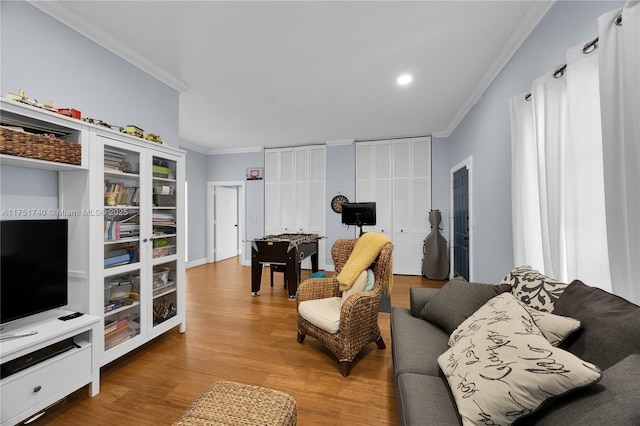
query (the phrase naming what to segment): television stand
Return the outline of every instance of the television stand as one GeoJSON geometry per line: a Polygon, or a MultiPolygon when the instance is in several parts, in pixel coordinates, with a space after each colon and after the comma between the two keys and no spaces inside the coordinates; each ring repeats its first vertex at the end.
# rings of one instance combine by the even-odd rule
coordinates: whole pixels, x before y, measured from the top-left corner
{"type": "Polygon", "coordinates": [[[9,340],[23,337],[27,337],[38,333],[34,330],[30,331],[18,333],[8,334],[3,334],[0,330],[0,341],[9,340]]]}
{"type": "Polygon", "coordinates": [[[89,385],[89,396],[95,396],[99,391],[99,374],[98,351],[94,342],[99,342],[103,335],[100,324],[100,318],[92,315],[85,315],[65,322],[57,319],[60,315],[72,314],[71,311],[57,309],[21,319],[5,325],[3,331],[4,336],[22,336],[0,341],[0,365],[2,372],[0,383],[2,390],[0,395],[1,425],[14,425],[40,412],[83,386],[89,385]]]}

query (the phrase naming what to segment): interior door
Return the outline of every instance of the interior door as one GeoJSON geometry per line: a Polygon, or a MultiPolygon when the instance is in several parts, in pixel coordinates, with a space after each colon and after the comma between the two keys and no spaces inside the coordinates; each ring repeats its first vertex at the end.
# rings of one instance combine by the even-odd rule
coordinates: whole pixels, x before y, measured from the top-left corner
{"type": "Polygon", "coordinates": [[[215,261],[227,259],[238,255],[238,234],[237,189],[234,187],[230,187],[216,186],[215,192],[215,261]]]}
{"type": "Polygon", "coordinates": [[[468,282],[469,278],[469,194],[468,169],[464,167],[454,173],[453,178],[453,193],[454,215],[454,276],[463,276],[468,282]]]}

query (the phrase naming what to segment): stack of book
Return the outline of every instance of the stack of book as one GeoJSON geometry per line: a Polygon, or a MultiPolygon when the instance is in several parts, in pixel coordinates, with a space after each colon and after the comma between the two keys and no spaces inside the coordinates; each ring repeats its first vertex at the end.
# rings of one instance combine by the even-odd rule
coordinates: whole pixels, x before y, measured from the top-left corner
{"type": "Polygon", "coordinates": [[[109,252],[105,252],[104,257],[104,267],[113,267],[130,263],[131,257],[129,251],[125,249],[119,249],[109,252]]]}
{"type": "Polygon", "coordinates": [[[130,327],[129,320],[127,318],[117,321],[113,321],[105,325],[104,333],[105,335],[105,349],[109,349],[127,340],[131,337],[130,334],[130,327]]]}
{"type": "Polygon", "coordinates": [[[166,213],[153,211],[152,220],[154,235],[168,235],[175,234],[176,230],[176,222],[175,215],[171,213],[166,213]]]}
{"type": "Polygon", "coordinates": [[[119,221],[115,220],[105,220],[104,225],[104,235],[105,241],[109,241],[118,240],[122,238],[134,238],[139,236],[139,223],[137,223],[137,219],[138,214],[135,214],[127,218],[119,221]]]}
{"type": "Polygon", "coordinates": [[[120,170],[122,162],[126,161],[126,154],[118,151],[111,150],[105,149],[104,154],[104,168],[108,170],[120,170]]]}

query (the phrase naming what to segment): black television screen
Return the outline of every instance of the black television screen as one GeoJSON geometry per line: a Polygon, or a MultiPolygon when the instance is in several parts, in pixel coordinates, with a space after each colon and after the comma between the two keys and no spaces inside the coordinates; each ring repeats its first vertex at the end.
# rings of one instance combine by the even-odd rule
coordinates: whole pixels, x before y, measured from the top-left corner
{"type": "Polygon", "coordinates": [[[40,219],[36,220],[12,220],[0,221],[0,323],[2,324],[34,314],[66,305],[68,301],[67,279],[68,275],[68,221],[64,219],[40,219]]]}
{"type": "Polygon", "coordinates": [[[372,226],[376,225],[376,202],[359,202],[357,203],[346,203],[342,204],[342,223],[347,225],[368,226],[372,226]]]}

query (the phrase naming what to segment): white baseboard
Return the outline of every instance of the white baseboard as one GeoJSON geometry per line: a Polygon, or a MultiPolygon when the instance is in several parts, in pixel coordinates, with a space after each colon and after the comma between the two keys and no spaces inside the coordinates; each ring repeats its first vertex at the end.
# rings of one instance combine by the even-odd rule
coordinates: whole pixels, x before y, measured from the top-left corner
{"type": "Polygon", "coordinates": [[[207,259],[205,258],[201,258],[203,259],[193,260],[195,261],[190,261],[186,263],[186,267],[187,269],[203,265],[207,263],[207,259]]]}

